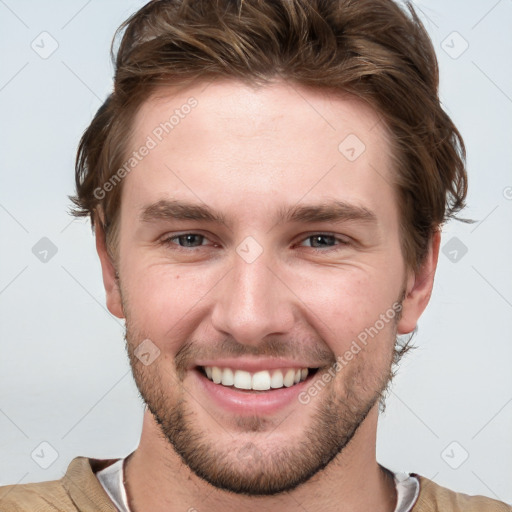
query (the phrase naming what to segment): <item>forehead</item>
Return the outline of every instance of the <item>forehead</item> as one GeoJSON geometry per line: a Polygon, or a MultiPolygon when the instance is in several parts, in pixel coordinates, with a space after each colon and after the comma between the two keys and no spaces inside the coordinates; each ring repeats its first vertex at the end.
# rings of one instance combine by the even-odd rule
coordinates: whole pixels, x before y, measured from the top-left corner
{"type": "Polygon", "coordinates": [[[388,133],[377,112],[361,100],[347,94],[341,95],[284,82],[279,82],[255,88],[235,81],[217,81],[180,89],[163,88],[152,95],[139,109],[133,123],[130,151],[137,151],[145,146],[151,147],[126,179],[122,198],[140,210],[147,204],[170,196],[205,202],[214,207],[238,208],[237,214],[250,216],[251,208],[268,209],[275,205],[299,201],[307,195],[309,199],[332,196],[378,208],[390,202],[395,204],[391,166],[392,161],[388,133]]]}
{"type": "Polygon", "coordinates": [[[233,80],[221,80],[210,83],[200,82],[188,87],[163,87],[156,89],[140,107],[133,122],[133,142],[141,141],[151,132],[157,138],[172,139],[171,134],[175,137],[186,129],[186,124],[194,123],[194,130],[199,129],[202,136],[206,130],[212,135],[219,132],[215,128],[218,121],[222,119],[224,124],[219,128],[225,130],[231,128],[230,133],[239,136],[248,135],[252,137],[278,133],[280,128],[285,127],[292,131],[304,130],[304,125],[308,125],[307,133],[311,135],[320,134],[325,131],[337,132],[338,136],[347,130],[363,134],[378,127],[371,139],[371,143],[376,143],[378,138],[385,145],[387,141],[387,132],[379,114],[363,100],[351,94],[304,86],[283,81],[277,81],[264,85],[252,86],[233,80]],[[192,113],[192,121],[181,122],[192,113]],[[164,130],[167,122],[172,126],[170,130],[164,130]]]}

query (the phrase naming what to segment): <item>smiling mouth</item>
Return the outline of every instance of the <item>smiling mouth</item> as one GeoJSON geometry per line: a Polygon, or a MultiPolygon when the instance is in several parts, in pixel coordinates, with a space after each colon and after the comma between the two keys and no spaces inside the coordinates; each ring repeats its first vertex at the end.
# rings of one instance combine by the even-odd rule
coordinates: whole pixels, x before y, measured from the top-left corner
{"type": "Polygon", "coordinates": [[[201,366],[196,368],[208,379],[215,384],[243,391],[266,391],[292,387],[312,377],[318,370],[318,368],[288,368],[265,370],[254,372],[224,367],[210,366],[201,366]]]}

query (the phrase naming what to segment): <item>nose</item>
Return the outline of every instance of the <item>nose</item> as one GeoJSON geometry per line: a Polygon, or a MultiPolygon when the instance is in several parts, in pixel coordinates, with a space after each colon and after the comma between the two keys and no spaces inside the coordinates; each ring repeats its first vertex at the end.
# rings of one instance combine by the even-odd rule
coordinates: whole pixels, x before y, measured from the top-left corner
{"type": "Polygon", "coordinates": [[[255,261],[247,262],[237,254],[234,255],[234,261],[232,270],[219,284],[216,288],[215,304],[212,314],[212,323],[214,328],[226,335],[230,335],[241,344],[256,345],[269,335],[286,334],[291,331],[294,323],[293,293],[286,284],[277,267],[266,256],[264,251],[255,261]]]}

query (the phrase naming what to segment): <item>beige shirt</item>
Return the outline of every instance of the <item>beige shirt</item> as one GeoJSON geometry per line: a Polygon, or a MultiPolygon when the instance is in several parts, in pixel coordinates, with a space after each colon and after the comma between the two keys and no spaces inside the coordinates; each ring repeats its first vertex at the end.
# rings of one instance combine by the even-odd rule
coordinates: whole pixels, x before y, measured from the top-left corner
{"type": "MultiPolygon", "coordinates": [[[[117,512],[116,508],[98,480],[95,473],[109,466],[120,459],[96,459],[84,457],[76,457],[71,461],[64,476],[59,480],[35,483],[11,485],[0,487],[0,512],[117,512]]],[[[419,475],[415,475],[420,480],[420,492],[416,503],[411,512],[512,512],[512,507],[504,503],[488,498],[480,496],[469,496],[446,489],[419,475]]]]}
{"type": "MultiPolygon", "coordinates": [[[[97,472],[96,476],[114,504],[120,512],[131,512],[128,501],[124,480],[124,464],[127,458],[123,458],[103,469],[97,472]]],[[[412,512],[413,507],[418,498],[420,485],[417,477],[406,474],[396,474],[386,469],[394,478],[395,485],[397,496],[397,502],[394,512],[412,512]]]]}

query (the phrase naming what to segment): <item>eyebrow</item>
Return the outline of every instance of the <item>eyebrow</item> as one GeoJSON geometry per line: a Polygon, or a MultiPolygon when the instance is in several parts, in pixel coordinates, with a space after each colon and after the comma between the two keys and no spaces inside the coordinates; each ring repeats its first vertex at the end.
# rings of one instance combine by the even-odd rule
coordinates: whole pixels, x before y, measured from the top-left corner
{"type": "MultiPolygon", "coordinates": [[[[365,207],[351,204],[343,201],[334,200],[312,205],[297,205],[290,207],[282,207],[278,209],[275,221],[278,224],[298,222],[307,223],[357,221],[367,223],[377,223],[377,217],[374,212],[365,207]]],[[[176,200],[161,200],[143,208],[140,217],[142,222],[181,220],[206,221],[207,222],[228,225],[226,217],[222,214],[213,210],[206,205],[197,204],[176,200]]]]}

